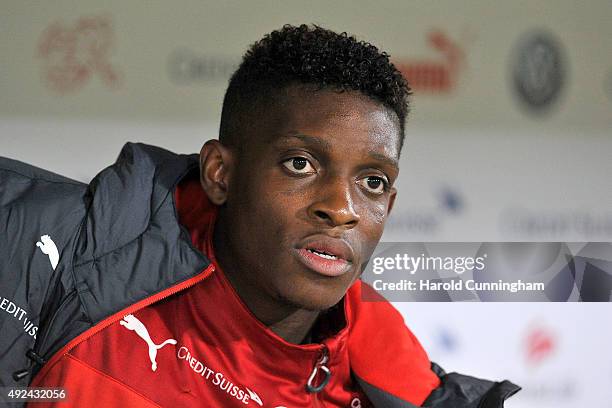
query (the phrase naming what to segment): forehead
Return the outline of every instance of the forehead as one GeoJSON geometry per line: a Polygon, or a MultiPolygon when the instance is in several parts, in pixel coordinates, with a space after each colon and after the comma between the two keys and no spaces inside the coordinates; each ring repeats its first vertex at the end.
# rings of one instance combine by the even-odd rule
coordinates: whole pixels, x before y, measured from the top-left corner
{"type": "Polygon", "coordinates": [[[289,87],[281,93],[269,109],[265,109],[258,118],[254,118],[258,123],[256,127],[259,134],[257,139],[266,146],[280,141],[288,135],[304,134],[316,137],[330,149],[351,151],[359,148],[368,149],[395,159],[399,159],[400,133],[399,121],[394,111],[356,91],[338,92],[331,90],[307,90],[297,87],[289,87]]]}

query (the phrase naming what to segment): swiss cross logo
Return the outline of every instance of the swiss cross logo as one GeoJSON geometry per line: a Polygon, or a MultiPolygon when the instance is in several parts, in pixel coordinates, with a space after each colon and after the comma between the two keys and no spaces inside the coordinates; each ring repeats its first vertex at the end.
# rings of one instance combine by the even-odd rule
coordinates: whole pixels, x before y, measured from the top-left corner
{"type": "Polygon", "coordinates": [[[108,88],[117,88],[121,82],[120,72],[110,63],[110,55],[114,45],[113,28],[109,17],[98,16],[100,17],[82,17],[70,26],[56,21],[48,26],[42,33],[38,45],[37,55],[42,61],[42,72],[43,80],[50,89],[58,93],[63,94],[74,92],[84,86],[92,77],[97,76],[108,88]]]}

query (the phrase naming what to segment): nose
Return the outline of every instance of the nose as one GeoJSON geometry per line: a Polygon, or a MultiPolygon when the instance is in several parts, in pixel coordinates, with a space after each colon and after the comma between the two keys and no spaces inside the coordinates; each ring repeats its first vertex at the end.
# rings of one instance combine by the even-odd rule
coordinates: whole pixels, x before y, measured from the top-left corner
{"type": "Polygon", "coordinates": [[[335,181],[330,180],[318,191],[315,199],[308,209],[308,213],[310,218],[318,222],[323,223],[333,228],[337,227],[341,227],[345,229],[350,229],[355,227],[359,221],[360,217],[357,213],[351,193],[351,187],[349,182],[335,181]]]}

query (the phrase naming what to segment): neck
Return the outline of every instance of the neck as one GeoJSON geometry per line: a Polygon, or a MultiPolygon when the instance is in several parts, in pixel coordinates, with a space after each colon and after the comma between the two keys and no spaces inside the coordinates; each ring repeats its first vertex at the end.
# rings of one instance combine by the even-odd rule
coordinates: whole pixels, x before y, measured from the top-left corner
{"type": "Polygon", "coordinates": [[[286,316],[286,317],[273,323],[268,325],[271,330],[289,343],[299,344],[303,343],[314,324],[318,316],[319,312],[307,311],[300,309],[295,312],[286,316]]]}
{"type": "Polygon", "coordinates": [[[222,222],[217,222],[214,229],[213,240],[214,253],[217,262],[234,289],[243,302],[256,317],[276,334],[288,342],[296,344],[302,343],[312,328],[320,313],[319,311],[306,310],[276,298],[258,288],[251,279],[256,277],[243,272],[252,268],[240,267],[238,257],[233,255],[235,252],[229,242],[222,222]]]}

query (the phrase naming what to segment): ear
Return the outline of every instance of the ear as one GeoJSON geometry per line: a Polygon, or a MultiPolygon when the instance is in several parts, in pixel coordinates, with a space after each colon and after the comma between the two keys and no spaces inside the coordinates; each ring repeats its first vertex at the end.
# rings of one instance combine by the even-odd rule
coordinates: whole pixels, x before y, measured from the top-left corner
{"type": "Polygon", "coordinates": [[[397,189],[394,187],[392,187],[390,193],[389,201],[387,209],[387,216],[390,214],[393,208],[397,194],[397,189]]]}
{"type": "Polygon", "coordinates": [[[234,161],[232,151],[217,140],[209,140],[203,146],[200,153],[200,182],[210,201],[217,206],[226,203],[230,178],[233,168],[234,161]]]}

